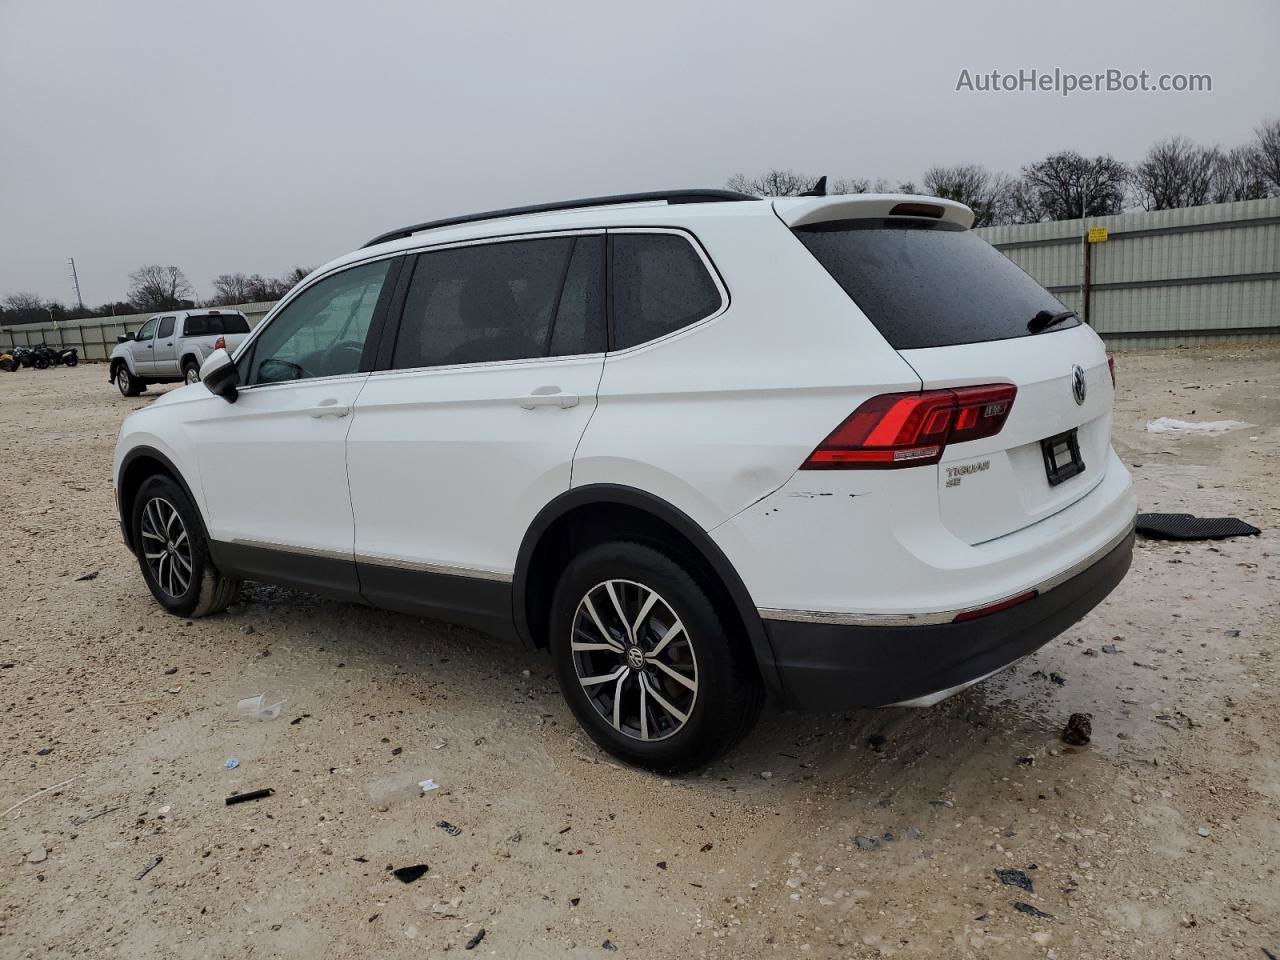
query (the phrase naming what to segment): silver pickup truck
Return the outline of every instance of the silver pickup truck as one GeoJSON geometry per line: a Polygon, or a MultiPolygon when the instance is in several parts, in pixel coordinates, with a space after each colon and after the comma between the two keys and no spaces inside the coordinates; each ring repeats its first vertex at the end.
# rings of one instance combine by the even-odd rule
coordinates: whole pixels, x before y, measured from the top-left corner
{"type": "Polygon", "coordinates": [[[109,381],[114,382],[123,396],[135,397],[151,383],[198,382],[200,366],[209,354],[221,346],[232,352],[250,332],[250,324],[246,316],[238,311],[221,309],[173,311],[151,317],[136,334],[127,334],[111,353],[109,381]]]}

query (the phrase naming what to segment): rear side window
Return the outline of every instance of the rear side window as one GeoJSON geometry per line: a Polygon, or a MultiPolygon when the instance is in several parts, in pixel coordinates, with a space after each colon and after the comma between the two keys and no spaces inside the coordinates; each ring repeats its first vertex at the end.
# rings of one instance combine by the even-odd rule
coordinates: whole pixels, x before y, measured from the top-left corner
{"type": "Polygon", "coordinates": [[[604,329],[602,303],[602,237],[574,236],[480,244],[419,254],[407,293],[391,366],[400,369],[536,358],[603,351],[604,329]]]}
{"type": "MultiPolygon", "coordinates": [[[[896,350],[994,341],[1032,335],[1027,324],[1040,312],[1059,313],[1067,308],[1019,267],[973,233],[952,223],[918,220],[861,219],[831,222],[796,228],[795,234],[896,350]]],[[[1050,333],[1080,324],[1073,318],[1049,328],[1050,333]]]]}
{"type": "Polygon", "coordinates": [[[687,239],[677,234],[611,234],[610,276],[615,350],[643,343],[673,332],[707,317],[719,310],[722,302],[721,294],[701,258],[687,239]]]}

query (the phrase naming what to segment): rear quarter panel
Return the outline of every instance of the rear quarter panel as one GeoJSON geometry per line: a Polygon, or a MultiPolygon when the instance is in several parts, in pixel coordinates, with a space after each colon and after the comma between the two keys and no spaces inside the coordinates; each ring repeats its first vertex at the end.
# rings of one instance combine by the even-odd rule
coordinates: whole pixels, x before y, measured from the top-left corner
{"type": "Polygon", "coordinates": [[[783,485],[817,444],[866,398],[880,392],[919,389],[920,381],[781,222],[756,210],[742,213],[730,209],[711,215],[690,214],[685,222],[713,262],[728,292],[729,305],[721,314],[652,342],[607,355],[595,412],[574,459],[573,486],[610,482],[645,490],[678,508],[708,530],[783,485]]]}

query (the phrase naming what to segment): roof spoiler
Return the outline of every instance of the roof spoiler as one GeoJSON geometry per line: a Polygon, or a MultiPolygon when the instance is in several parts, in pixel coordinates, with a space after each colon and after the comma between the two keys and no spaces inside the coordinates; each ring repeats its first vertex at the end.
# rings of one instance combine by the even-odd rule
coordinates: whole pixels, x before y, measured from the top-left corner
{"type": "Polygon", "coordinates": [[[963,204],[942,198],[899,194],[855,194],[830,196],[805,196],[777,198],[773,201],[775,213],[788,226],[793,228],[830,221],[853,219],[923,218],[955,224],[967,229],[972,226],[974,215],[971,209],[963,204]]]}

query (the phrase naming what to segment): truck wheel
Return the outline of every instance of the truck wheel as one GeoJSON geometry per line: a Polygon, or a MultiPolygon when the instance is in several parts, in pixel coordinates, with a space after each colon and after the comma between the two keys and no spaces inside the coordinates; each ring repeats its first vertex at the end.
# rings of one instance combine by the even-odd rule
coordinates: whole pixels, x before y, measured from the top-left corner
{"type": "Polygon", "coordinates": [[[135,397],[140,394],[142,387],[129,371],[127,365],[121,363],[116,372],[116,384],[122,396],[127,397],[135,397]]]}
{"type": "Polygon", "coordinates": [[[200,382],[199,367],[194,361],[189,359],[183,363],[183,374],[184,382],[189,385],[200,382]]]}

